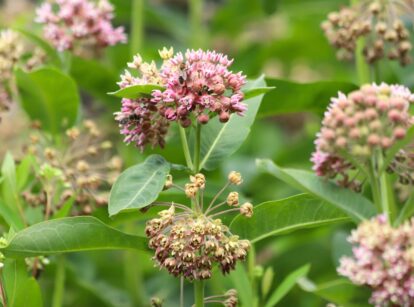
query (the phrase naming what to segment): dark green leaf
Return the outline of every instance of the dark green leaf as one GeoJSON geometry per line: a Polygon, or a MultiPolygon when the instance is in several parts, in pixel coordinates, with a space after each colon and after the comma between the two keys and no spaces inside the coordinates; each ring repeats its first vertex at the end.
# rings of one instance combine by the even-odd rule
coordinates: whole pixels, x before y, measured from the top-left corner
{"type": "Polygon", "coordinates": [[[254,207],[254,214],[250,219],[240,215],[235,217],[230,226],[232,232],[238,234],[240,237],[248,239],[254,243],[270,236],[274,236],[283,234],[300,229],[315,227],[337,223],[349,221],[350,219],[344,212],[317,198],[306,194],[303,194],[279,200],[266,202],[254,207]]]}
{"type": "Polygon", "coordinates": [[[277,89],[265,95],[258,114],[260,116],[270,116],[287,113],[302,112],[315,112],[321,114],[325,111],[330,102],[331,97],[336,97],[339,91],[346,93],[356,89],[356,85],[350,83],[342,82],[323,81],[310,83],[299,83],[280,79],[266,78],[267,85],[276,87],[277,89]]]}
{"type": "Polygon", "coordinates": [[[150,95],[154,90],[159,90],[163,91],[165,89],[163,86],[152,84],[146,84],[142,85],[135,85],[123,88],[113,92],[110,92],[107,94],[122,98],[136,99],[137,98],[150,95]]]}
{"type": "Polygon", "coordinates": [[[52,254],[82,251],[99,250],[132,249],[146,250],[146,239],[141,237],[124,233],[110,227],[94,217],[86,216],[79,217],[72,217],[53,220],[42,222],[29,227],[15,234],[15,235],[6,247],[0,250],[8,257],[29,257],[52,254]]]}
{"type": "MultiPolygon", "coordinates": [[[[201,154],[202,160],[200,165],[200,169],[205,169],[210,170],[217,167],[218,162],[234,153],[242,144],[247,137],[254,121],[263,96],[262,94],[253,98],[247,99],[244,101],[247,105],[247,110],[245,116],[240,116],[236,114],[232,115],[227,123],[220,123],[217,117],[211,120],[206,126],[202,127],[201,148],[201,154]]],[[[264,76],[248,83],[246,90],[265,87],[264,76]]]]}
{"type": "Polygon", "coordinates": [[[352,219],[358,223],[363,220],[373,217],[376,213],[375,208],[371,201],[370,201],[361,195],[352,191],[338,186],[333,182],[317,176],[313,173],[301,170],[289,169],[285,169],[281,168],[269,160],[258,160],[257,163],[260,168],[296,188],[304,192],[309,193],[323,200],[347,213],[352,219]]]}
{"type": "Polygon", "coordinates": [[[271,307],[276,306],[277,303],[295,286],[299,278],[301,278],[308,274],[310,267],[310,265],[305,265],[294,271],[288,275],[276,289],[272,294],[265,306],[266,307],[271,307]]]}
{"type": "Polygon", "coordinates": [[[32,72],[25,72],[19,69],[15,72],[17,84],[22,105],[32,120],[39,120],[42,124],[42,128],[47,130],[53,133],[57,133],[73,125],[77,118],[80,101],[76,84],[71,77],[56,69],[52,68],[42,68],[32,72]]]}
{"type": "Polygon", "coordinates": [[[110,216],[112,216],[122,211],[141,208],[147,206],[157,199],[158,195],[162,190],[164,186],[166,178],[170,171],[170,165],[161,155],[151,155],[142,163],[131,167],[124,171],[118,178],[114,184],[111,191],[109,201],[108,208],[110,216]]]}

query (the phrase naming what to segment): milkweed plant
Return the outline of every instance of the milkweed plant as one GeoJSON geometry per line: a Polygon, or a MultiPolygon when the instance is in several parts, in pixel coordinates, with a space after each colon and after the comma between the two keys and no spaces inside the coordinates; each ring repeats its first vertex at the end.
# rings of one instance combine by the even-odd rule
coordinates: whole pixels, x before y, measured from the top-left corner
{"type": "Polygon", "coordinates": [[[226,4],[192,0],[170,11],[151,1],[49,0],[27,8],[29,16],[0,30],[0,128],[2,132],[0,192],[0,300],[3,307],[37,306],[89,306],[99,300],[106,306],[266,306],[414,306],[414,124],[411,68],[414,3],[408,0],[355,0],[322,4],[324,17],[311,13],[306,27],[294,18],[286,20],[298,4],[274,6],[266,2],[247,4],[240,0],[226,4]],[[298,55],[314,57],[317,47],[319,62],[329,58],[340,73],[331,80],[319,80],[330,71],[314,72],[318,82],[288,80],[271,76],[273,71],[292,70],[291,58],[298,55]],[[282,30],[272,37],[273,20],[253,25],[235,17],[236,6],[245,7],[243,14],[273,19],[282,30]],[[296,44],[280,32],[288,32],[305,47],[295,52],[296,44]],[[319,46],[309,46],[308,33],[316,34],[319,46]],[[286,47],[290,50],[277,66],[274,61],[286,47]],[[236,28],[224,20],[225,13],[235,20],[236,28]],[[221,39],[229,27],[226,45],[221,39]],[[296,134],[301,134],[301,141],[294,145],[296,134]],[[284,19],[277,15],[286,8],[284,19]],[[248,5],[258,6],[250,11],[248,5]]]}

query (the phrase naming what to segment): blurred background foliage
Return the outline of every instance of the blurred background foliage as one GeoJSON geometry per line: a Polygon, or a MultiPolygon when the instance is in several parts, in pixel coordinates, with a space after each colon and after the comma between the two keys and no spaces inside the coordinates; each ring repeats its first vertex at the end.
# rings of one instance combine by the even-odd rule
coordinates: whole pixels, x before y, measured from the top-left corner
{"type": "MultiPolygon", "coordinates": [[[[269,83],[278,87],[265,97],[257,119],[247,140],[236,154],[222,162],[222,167],[208,174],[208,178],[219,185],[230,170],[241,171],[245,180],[240,192],[255,204],[292,195],[298,192],[269,175],[258,173],[255,164],[255,158],[269,158],[282,165],[309,169],[314,137],[319,127],[320,116],[332,96],[340,89],[349,91],[357,81],[353,64],[339,62],[319,26],[330,11],[337,10],[348,2],[337,0],[204,0],[202,35],[197,43],[192,42],[192,28],[188,16],[188,2],[184,0],[146,0],[144,6],[143,22],[144,36],[139,50],[144,59],[158,58],[157,50],[170,45],[179,51],[195,44],[226,53],[235,58],[233,70],[242,70],[250,79],[265,73],[269,83]]],[[[178,301],[179,283],[165,272],[154,268],[148,252],[91,252],[68,256],[65,306],[148,306],[152,295],[165,298],[165,306],[175,306],[178,301]]],[[[275,288],[291,271],[307,263],[312,265],[308,277],[318,284],[338,279],[335,268],[340,250],[345,250],[344,235],[351,225],[301,231],[260,241],[256,247],[258,263],[257,273],[260,277],[270,266],[274,272],[271,289],[275,288]]],[[[143,155],[133,146],[124,146],[112,113],[121,107],[119,99],[105,94],[117,88],[116,82],[131,57],[129,44],[109,48],[101,59],[87,59],[73,58],[70,73],[81,89],[82,103],[82,117],[93,117],[114,143],[127,166],[144,160],[154,150],[147,150],[143,155]]],[[[9,150],[17,157],[29,134],[29,121],[16,104],[0,124],[0,158],[9,150]]],[[[0,26],[29,29],[40,36],[40,28],[33,23],[34,11],[39,1],[19,0],[0,0],[0,26]]],[[[128,232],[142,234],[145,220],[154,214],[153,209],[146,213],[122,214],[110,220],[104,207],[93,214],[112,225],[128,232]]],[[[329,301],[330,287],[316,295],[296,287],[280,302],[278,306],[325,306],[329,301]]],[[[172,131],[164,150],[155,149],[171,162],[183,164],[178,132],[172,131]]],[[[130,33],[132,4],[131,0],[111,0],[116,9],[116,24],[123,25],[130,33]]],[[[387,79],[413,86],[414,78],[409,68],[401,69],[385,63],[387,79]]],[[[50,264],[42,274],[41,282],[46,306],[50,306],[50,291],[53,287],[54,264],[50,264]]],[[[207,293],[217,293],[233,287],[232,280],[237,279],[236,271],[230,279],[222,278],[219,273],[208,285],[207,293]]],[[[186,306],[190,306],[192,299],[191,287],[186,288],[186,306]]],[[[351,290],[345,284],[335,290],[346,291],[344,301],[351,290]]],[[[183,196],[166,194],[162,196],[169,200],[183,196]]],[[[344,306],[362,306],[350,302],[344,306]]]]}

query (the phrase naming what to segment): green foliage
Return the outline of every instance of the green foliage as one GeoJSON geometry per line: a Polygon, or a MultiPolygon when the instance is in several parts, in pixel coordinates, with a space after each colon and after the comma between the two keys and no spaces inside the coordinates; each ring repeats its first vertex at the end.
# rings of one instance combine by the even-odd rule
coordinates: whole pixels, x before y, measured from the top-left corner
{"type": "MultiPolygon", "coordinates": [[[[212,119],[208,124],[202,128],[201,135],[201,159],[200,169],[204,169],[211,170],[217,167],[219,162],[231,155],[240,147],[247,137],[250,132],[250,127],[252,126],[262,99],[263,98],[263,94],[244,100],[247,105],[247,110],[245,116],[240,116],[236,114],[232,115],[227,123],[220,123],[217,118],[212,119]]],[[[266,85],[263,76],[246,84],[246,89],[247,93],[251,89],[260,89],[255,94],[263,93],[269,89],[264,86],[266,85]]]]}
{"type": "Polygon", "coordinates": [[[299,170],[281,168],[269,160],[258,160],[258,166],[263,170],[271,174],[294,187],[304,192],[309,193],[322,200],[340,209],[345,212],[356,222],[373,217],[376,213],[374,205],[370,201],[359,194],[351,191],[351,190],[339,187],[334,183],[322,178],[321,178],[310,172],[299,170]]]}
{"type": "Polygon", "coordinates": [[[146,250],[146,239],[141,237],[124,233],[117,230],[103,223],[94,217],[83,216],[81,217],[75,217],[65,218],[47,221],[36,224],[16,233],[7,246],[0,250],[7,257],[34,257],[34,256],[81,251],[124,249],[131,249],[146,250]]]}
{"type": "Polygon", "coordinates": [[[32,120],[38,120],[42,123],[42,128],[56,134],[73,125],[77,119],[80,102],[77,86],[71,77],[54,68],[42,68],[32,72],[26,72],[20,69],[15,71],[16,80],[22,106],[32,120]]]}
{"type": "Polygon", "coordinates": [[[307,228],[316,227],[349,221],[350,220],[346,214],[328,203],[310,195],[303,194],[280,200],[265,202],[254,207],[254,215],[248,219],[241,215],[235,217],[230,226],[231,230],[242,237],[250,240],[255,243],[268,237],[285,234],[297,230],[307,228]]]}
{"type": "Polygon", "coordinates": [[[121,211],[142,208],[150,204],[157,199],[158,195],[162,190],[166,181],[166,177],[170,171],[170,165],[162,156],[156,155],[151,155],[142,163],[131,167],[122,173],[118,178],[112,188],[108,205],[109,215],[112,216],[117,214],[121,211]]]}
{"type": "Polygon", "coordinates": [[[323,113],[330,102],[331,97],[336,97],[339,92],[347,93],[357,88],[357,86],[351,83],[344,82],[322,81],[307,83],[301,83],[278,79],[266,78],[266,85],[276,87],[276,89],[265,95],[258,114],[260,116],[270,116],[287,113],[302,112],[314,112],[319,114],[323,113]]]}
{"type": "Polygon", "coordinates": [[[142,97],[145,97],[149,95],[155,90],[162,90],[166,89],[162,86],[153,84],[146,84],[144,85],[134,85],[120,89],[116,91],[108,93],[110,95],[117,96],[115,97],[134,99],[142,97]]]}

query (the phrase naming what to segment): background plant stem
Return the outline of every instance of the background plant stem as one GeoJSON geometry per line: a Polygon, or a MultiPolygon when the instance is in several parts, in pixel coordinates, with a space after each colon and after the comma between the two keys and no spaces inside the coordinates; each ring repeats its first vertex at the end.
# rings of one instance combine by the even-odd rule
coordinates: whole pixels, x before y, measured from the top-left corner
{"type": "Polygon", "coordinates": [[[203,31],[203,15],[202,17],[203,9],[203,0],[189,0],[189,6],[191,33],[191,40],[190,44],[192,48],[203,48],[203,39],[205,39],[205,31],[203,31]]]}
{"type": "Polygon", "coordinates": [[[131,30],[130,45],[130,49],[131,55],[134,55],[141,50],[144,34],[144,16],[143,12],[144,8],[144,0],[132,0],[131,24],[132,29],[131,30]]]}
{"type": "Polygon", "coordinates": [[[65,255],[57,255],[56,269],[54,286],[54,290],[52,300],[52,307],[61,307],[63,303],[64,294],[65,280],[66,275],[65,272],[65,255]]]}
{"type": "Polygon", "coordinates": [[[259,299],[257,293],[257,285],[255,273],[256,261],[256,254],[255,249],[253,243],[250,248],[250,250],[248,254],[248,274],[251,287],[252,288],[253,302],[254,305],[251,307],[255,307],[259,306],[259,299]]]}
{"type": "Polygon", "coordinates": [[[191,158],[191,156],[188,144],[185,128],[184,128],[180,125],[179,124],[179,128],[182,145],[183,150],[186,161],[187,167],[191,169],[193,172],[193,164],[191,158]]]}
{"type": "Polygon", "coordinates": [[[204,307],[204,281],[202,280],[198,280],[194,281],[194,289],[195,303],[195,307],[204,307]]]}
{"type": "Polygon", "coordinates": [[[197,124],[196,129],[196,134],[194,150],[194,173],[196,173],[200,171],[200,160],[201,142],[201,125],[199,124],[197,124]]]}

